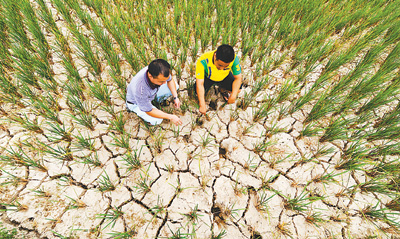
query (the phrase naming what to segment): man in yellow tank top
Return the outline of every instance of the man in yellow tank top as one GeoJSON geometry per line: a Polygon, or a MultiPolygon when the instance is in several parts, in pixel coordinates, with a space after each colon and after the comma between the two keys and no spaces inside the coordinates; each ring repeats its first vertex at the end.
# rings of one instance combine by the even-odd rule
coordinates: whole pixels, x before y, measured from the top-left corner
{"type": "Polygon", "coordinates": [[[213,84],[218,84],[225,99],[230,104],[235,103],[238,94],[242,84],[242,79],[241,68],[238,57],[236,55],[231,45],[222,45],[217,48],[217,50],[204,53],[196,62],[196,82],[195,86],[199,102],[199,110],[203,115],[208,111],[205,102],[205,94],[213,84]]]}

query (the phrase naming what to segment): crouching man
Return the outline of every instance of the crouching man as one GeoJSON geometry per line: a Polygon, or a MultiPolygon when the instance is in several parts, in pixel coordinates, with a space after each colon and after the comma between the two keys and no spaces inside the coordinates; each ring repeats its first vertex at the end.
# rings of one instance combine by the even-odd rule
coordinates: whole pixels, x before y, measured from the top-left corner
{"type": "Polygon", "coordinates": [[[170,64],[166,61],[162,59],[157,59],[152,61],[149,65],[140,70],[133,78],[127,88],[126,103],[127,108],[137,114],[141,118],[152,125],[159,125],[164,119],[168,119],[176,125],[180,125],[183,123],[178,116],[166,113],[158,109],[151,104],[151,100],[155,99],[160,102],[167,99],[168,97],[173,96],[174,100],[174,106],[179,109],[180,103],[177,93],[177,85],[170,75],[170,64]]]}

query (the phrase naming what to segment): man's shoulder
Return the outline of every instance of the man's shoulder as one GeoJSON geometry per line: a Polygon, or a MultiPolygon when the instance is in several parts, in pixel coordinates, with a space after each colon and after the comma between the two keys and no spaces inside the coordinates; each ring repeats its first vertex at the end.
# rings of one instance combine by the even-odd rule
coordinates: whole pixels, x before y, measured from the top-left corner
{"type": "Polygon", "coordinates": [[[201,55],[198,60],[199,61],[208,59],[212,59],[212,57],[215,51],[208,51],[210,52],[206,52],[201,55]]]}
{"type": "Polygon", "coordinates": [[[148,66],[146,66],[143,68],[139,71],[138,71],[134,77],[135,78],[144,78],[148,68],[148,66]]]}

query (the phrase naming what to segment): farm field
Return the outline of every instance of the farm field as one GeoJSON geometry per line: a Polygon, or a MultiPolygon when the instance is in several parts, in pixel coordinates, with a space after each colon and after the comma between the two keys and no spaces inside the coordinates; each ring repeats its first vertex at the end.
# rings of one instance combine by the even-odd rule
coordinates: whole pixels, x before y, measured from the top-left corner
{"type": "Polygon", "coordinates": [[[400,238],[400,18],[400,0],[376,1],[256,0],[252,1],[144,0],[132,1],[110,0],[0,0],[0,236],[16,228],[16,238],[264,238],[400,238]],[[166,120],[159,126],[148,126],[136,114],[125,111],[126,87],[137,72],[156,58],[166,59],[172,65],[172,76],[179,85],[180,109],[176,109],[169,103],[156,106],[165,111],[179,115],[184,125],[178,127],[166,120]],[[241,60],[243,87],[235,104],[226,104],[217,88],[211,89],[206,98],[208,110],[205,116],[200,114],[194,88],[196,59],[205,52],[213,50],[220,44],[231,44],[241,60]]]}

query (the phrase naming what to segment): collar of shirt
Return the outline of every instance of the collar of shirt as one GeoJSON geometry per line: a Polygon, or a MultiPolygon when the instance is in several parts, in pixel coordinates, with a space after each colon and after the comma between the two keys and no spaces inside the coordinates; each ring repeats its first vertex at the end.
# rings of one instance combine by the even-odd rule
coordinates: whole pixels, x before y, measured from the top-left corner
{"type": "Polygon", "coordinates": [[[160,86],[155,84],[150,81],[150,78],[149,80],[147,73],[148,75],[148,71],[147,70],[145,74],[146,82],[149,86],[151,89],[156,89],[160,87],[160,86]]]}

